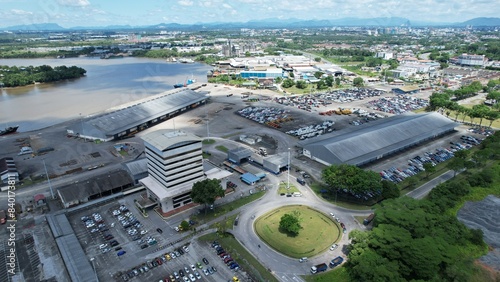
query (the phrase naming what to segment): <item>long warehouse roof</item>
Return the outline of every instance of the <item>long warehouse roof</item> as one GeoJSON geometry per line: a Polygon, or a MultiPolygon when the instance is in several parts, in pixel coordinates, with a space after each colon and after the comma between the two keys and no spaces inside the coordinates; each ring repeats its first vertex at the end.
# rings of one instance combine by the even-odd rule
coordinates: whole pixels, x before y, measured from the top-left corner
{"type": "Polygon", "coordinates": [[[396,116],[368,124],[366,126],[356,127],[304,141],[299,143],[304,149],[310,152],[311,156],[330,164],[345,164],[359,165],[367,163],[368,161],[383,157],[406,147],[437,136],[453,129],[458,125],[442,115],[435,113],[427,113],[425,114],[408,114],[396,116]]]}

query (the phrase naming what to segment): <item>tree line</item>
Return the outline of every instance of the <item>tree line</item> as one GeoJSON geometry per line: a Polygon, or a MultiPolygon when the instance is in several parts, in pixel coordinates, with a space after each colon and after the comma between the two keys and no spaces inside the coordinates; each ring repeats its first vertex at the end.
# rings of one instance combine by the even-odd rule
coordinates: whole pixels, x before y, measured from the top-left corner
{"type": "Polygon", "coordinates": [[[76,66],[66,67],[68,66],[58,66],[53,68],[47,65],[43,65],[35,67],[33,66],[22,67],[12,66],[13,67],[5,66],[0,66],[0,82],[6,87],[13,87],[29,85],[38,82],[42,83],[51,82],[82,77],[86,74],[86,70],[76,66]]]}
{"type": "Polygon", "coordinates": [[[461,87],[456,90],[446,90],[442,92],[436,92],[431,95],[429,99],[429,105],[428,110],[438,110],[445,111],[446,115],[448,116],[454,112],[455,120],[458,120],[458,116],[462,113],[462,122],[464,122],[466,116],[472,120],[478,118],[479,118],[479,125],[481,126],[484,118],[490,122],[489,126],[491,126],[494,121],[500,117],[500,103],[497,102],[500,100],[500,91],[496,90],[496,85],[500,84],[500,81],[492,80],[484,88],[479,81],[474,81],[471,85],[461,87]],[[498,101],[490,107],[484,104],[474,105],[471,109],[459,104],[455,101],[474,96],[480,89],[488,92],[486,98],[498,101]]]}

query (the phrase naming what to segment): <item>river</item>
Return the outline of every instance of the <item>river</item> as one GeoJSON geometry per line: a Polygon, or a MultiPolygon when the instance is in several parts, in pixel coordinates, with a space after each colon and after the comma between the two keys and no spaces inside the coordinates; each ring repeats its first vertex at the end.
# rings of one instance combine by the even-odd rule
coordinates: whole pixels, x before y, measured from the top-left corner
{"type": "Polygon", "coordinates": [[[500,198],[491,195],[478,202],[466,202],[464,206],[458,211],[458,219],[470,228],[481,229],[484,235],[484,240],[492,249],[488,254],[480,258],[482,262],[490,266],[497,271],[500,271],[500,226],[498,222],[500,217],[500,198]]]}
{"type": "Polygon", "coordinates": [[[172,63],[159,59],[127,57],[118,59],[83,58],[51,59],[0,59],[0,65],[15,66],[30,66],[49,65],[53,67],[62,65],[83,67],[87,72],[86,76],[78,79],[45,84],[39,84],[15,88],[1,89],[0,100],[0,130],[7,126],[19,125],[19,131],[26,132],[46,127],[83,116],[91,115],[122,104],[173,89],[173,83],[183,83],[188,79],[194,78],[199,82],[207,82],[206,72],[212,68],[208,65],[196,63],[190,64],[172,63]]]}

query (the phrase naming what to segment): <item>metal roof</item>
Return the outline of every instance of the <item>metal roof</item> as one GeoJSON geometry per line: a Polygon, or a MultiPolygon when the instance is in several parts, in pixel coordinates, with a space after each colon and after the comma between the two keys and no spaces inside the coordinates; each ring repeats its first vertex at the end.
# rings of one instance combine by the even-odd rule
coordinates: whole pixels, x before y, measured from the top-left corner
{"type": "Polygon", "coordinates": [[[190,105],[208,99],[207,92],[196,92],[186,87],[181,90],[173,90],[144,99],[137,102],[124,108],[109,112],[84,121],[81,123],[76,123],[70,127],[76,132],[80,132],[83,135],[103,138],[117,134],[145,123],[149,121],[179,110],[190,105]],[[82,123],[84,129],[82,130],[82,123]]]}
{"type": "Polygon", "coordinates": [[[130,174],[134,176],[142,174],[147,172],[148,171],[147,164],[148,162],[146,157],[139,159],[127,162],[123,164],[130,173],[130,174]]]}
{"type": "Polygon", "coordinates": [[[201,139],[193,134],[182,131],[176,130],[162,129],[149,133],[141,138],[148,144],[161,151],[164,151],[168,149],[173,146],[177,146],[187,142],[201,141],[201,139]]]}
{"type": "Polygon", "coordinates": [[[251,173],[248,172],[243,174],[240,177],[242,180],[248,183],[252,183],[256,182],[261,179],[255,175],[251,173]]]}
{"type": "Polygon", "coordinates": [[[117,171],[103,174],[88,180],[81,181],[64,186],[58,189],[62,201],[67,203],[69,202],[85,200],[90,196],[99,194],[116,188],[125,186],[134,183],[126,171],[122,170],[117,171]]]}
{"type": "Polygon", "coordinates": [[[310,152],[311,156],[329,164],[344,164],[361,165],[380,158],[384,157],[401,149],[441,135],[446,132],[453,130],[458,124],[437,113],[415,114],[408,114],[400,115],[370,123],[363,126],[350,128],[337,133],[325,135],[305,141],[299,143],[304,149],[310,152]]]}
{"type": "Polygon", "coordinates": [[[47,215],[46,217],[53,234],[60,253],[72,282],[95,282],[94,271],[76,236],[75,236],[74,231],[69,222],[66,215],[63,212],[58,214],[47,215]]]}

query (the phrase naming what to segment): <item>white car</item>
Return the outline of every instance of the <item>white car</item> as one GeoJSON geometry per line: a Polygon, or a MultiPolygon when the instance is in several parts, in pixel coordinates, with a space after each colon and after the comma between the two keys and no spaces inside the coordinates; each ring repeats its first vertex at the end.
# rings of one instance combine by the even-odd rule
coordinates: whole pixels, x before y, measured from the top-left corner
{"type": "Polygon", "coordinates": [[[196,281],[196,279],[193,274],[190,273],[189,275],[189,279],[192,281],[196,281]]]}
{"type": "Polygon", "coordinates": [[[196,269],[195,265],[193,264],[191,264],[190,267],[194,272],[196,269]]]}
{"type": "Polygon", "coordinates": [[[107,247],[107,244],[102,244],[98,247],[101,249],[103,249],[107,247]]]}
{"type": "Polygon", "coordinates": [[[147,230],[143,230],[139,233],[142,235],[144,235],[149,232],[147,230]]]}
{"type": "Polygon", "coordinates": [[[335,217],[334,213],[330,213],[330,214],[334,219],[335,217]]]}
{"type": "Polygon", "coordinates": [[[330,248],[330,252],[331,251],[335,250],[338,246],[337,244],[333,244],[330,248]]]}

